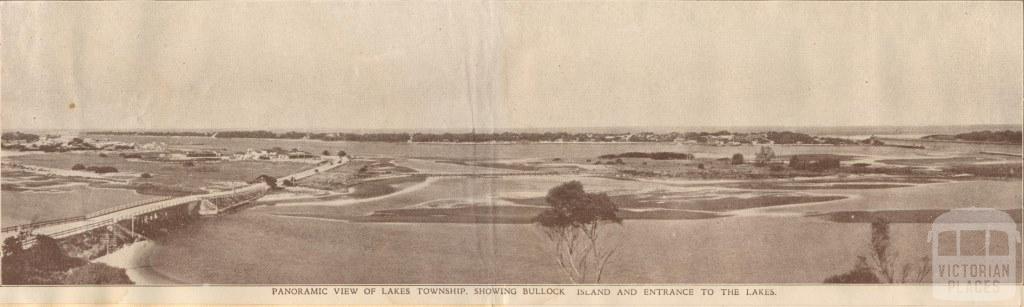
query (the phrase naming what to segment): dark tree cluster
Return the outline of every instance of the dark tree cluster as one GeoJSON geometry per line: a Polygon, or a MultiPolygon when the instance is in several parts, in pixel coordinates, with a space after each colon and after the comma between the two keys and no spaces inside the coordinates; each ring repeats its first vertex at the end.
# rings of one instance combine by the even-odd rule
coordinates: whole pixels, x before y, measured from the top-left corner
{"type": "Polygon", "coordinates": [[[807,155],[795,155],[789,160],[789,168],[800,170],[821,171],[840,168],[840,159],[830,155],[821,155],[809,154],[807,155]]]}
{"type": "Polygon", "coordinates": [[[536,217],[536,222],[545,227],[570,227],[606,221],[618,223],[622,221],[617,215],[617,205],[604,193],[589,193],[585,192],[581,183],[577,181],[571,181],[551,189],[544,200],[552,207],[536,217]]]}
{"type": "Polygon", "coordinates": [[[631,158],[643,158],[655,160],[689,160],[694,159],[694,155],[687,153],[665,152],[654,152],[650,153],[642,152],[628,152],[620,154],[608,154],[599,156],[599,158],[604,159],[631,158]]]}
{"type": "Polygon", "coordinates": [[[2,134],[2,139],[9,141],[17,141],[34,142],[40,139],[39,135],[17,132],[7,132],[2,134]]]}
{"type": "Polygon", "coordinates": [[[987,131],[979,131],[959,134],[955,135],[957,139],[966,141],[989,142],[1003,143],[1018,144],[1022,143],[1022,131],[1012,131],[1008,130],[1002,131],[987,131]]]}
{"type": "Polygon", "coordinates": [[[767,138],[777,144],[816,144],[817,142],[815,138],[807,134],[787,131],[777,132],[771,131],[766,134],[767,138]]]}
{"type": "Polygon", "coordinates": [[[215,135],[219,138],[279,138],[277,134],[273,132],[269,131],[261,130],[256,131],[227,131],[219,132],[215,135]]]}
{"type": "Polygon", "coordinates": [[[109,166],[86,166],[80,163],[72,166],[71,170],[82,171],[89,171],[94,172],[100,174],[110,173],[114,173],[119,172],[117,168],[109,166]]]}
{"type": "Polygon", "coordinates": [[[388,142],[392,143],[407,142],[410,140],[411,135],[407,133],[371,133],[367,134],[349,133],[317,133],[311,134],[308,138],[327,141],[339,141],[362,142],[388,142]]]}

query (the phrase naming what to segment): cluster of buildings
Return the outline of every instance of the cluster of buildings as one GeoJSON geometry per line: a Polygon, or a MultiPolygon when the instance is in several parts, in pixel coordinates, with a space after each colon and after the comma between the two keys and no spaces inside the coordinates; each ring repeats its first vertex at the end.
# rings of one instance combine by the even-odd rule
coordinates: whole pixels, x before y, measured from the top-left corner
{"type": "Polygon", "coordinates": [[[19,133],[5,133],[2,143],[3,150],[57,152],[80,151],[100,151],[109,154],[116,151],[121,158],[157,161],[171,161],[175,162],[194,161],[251,160],[320,160],[322,156],[297,149],[287,150],[277,148],[266,150],[258,150],[250,149],[246,151],[227,154],[212,150],[179,150],[171,149],[164,143],[157,142],[142,144],[127,142],[96,139],[74,135],[35,135],[19,133]]]}
{"type": "Polygon", "coordinates": [[[99,140],[74,136],[50,136],[44,135],[37,138],[28,139],[24,138],[3,139],[2,144],[3,149],[11,150],[32,151],[57,152],[88,150],[132,150],[137,148],[136,143],[105,140],[99,140]]]}
{"type": "Polygon", "coordinates": [[[775,143],[773,140],[769,139],[765,133],[753,133],[749,134],[735,134],[713,135],[707,135],[695,137],[683,138],[676,138],[675,143],[690,144],[700,144],[718,146],[739,146],[744,144],[759,145],[770,145],[775,143]]]}
{"type": "Polygon", "coordinates": [[[321,156],[307,152],[298,150],[286,151],[264,150],[257,150],[249,149],[244,152],[238,152],[227,154],[211,150],[180,150],[122,153],[121,156],[127,158],[133,158],[145,160],[178,162],[191,161],[201,162],[204,161],[233,161],[256,160],[272,161],[285,160],[320,160],[321,156]]]}
{"type": "Polygon", "coordinates": [[[295,160],[299,159],[316,160],[320,160],[322,156],[311,153],[295,149],[290,151],[274,150],[259,150],[249,149],[246,151],[233,153],[230,157],[231,160],[295,160]]]}

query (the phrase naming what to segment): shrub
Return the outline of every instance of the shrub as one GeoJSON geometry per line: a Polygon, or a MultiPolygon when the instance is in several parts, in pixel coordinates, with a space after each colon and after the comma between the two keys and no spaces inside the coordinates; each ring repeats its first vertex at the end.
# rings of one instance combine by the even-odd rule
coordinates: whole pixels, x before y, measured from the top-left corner
{"type": "Polygon", "coordinates": [[[789,167],[794,169],[803,170],[820,171],[839,168],[840,164],[840,160],[837,158],[830,155],[794,155],[790,160],[789,167]]]}
{"type": "Polygon", "coordinates": [[[88,263],[86,265],[73,269],[64,280],[64,284],[81,284],[88,285],[111,284],[134,284],[127,275],[125,269],[117,268],[101,263],[88,263]]]}
{"type": "Polygon", "coordinates": [[[119,172],[117,171],[119,170],[113,167],[88,167],[84,169],[97,174],[115,173],[119,172]]]}
{"type": "Polygon", "coordinates": [[[190,167],[195,166],[195,163],[191,161],[186,161],[182,163],[182,166],[186,167],[190,167]]]}
{"type": "Polygon", "coordinates": [[[255,180],[249,182],[253,184],[262,182],[267,184],[270,188],[275,189],[277,188],[277,178],[275,177],[263,174],[263,175],[258,176],[255,180]]]}
{"type": "Polygon", "coordinates": [[[772,148],[767,146],[762,146],[759,150],[755,155],[755,165],[760,166],[764,166],[768,164],[776,156],[772,148]]]}
{"type": "Polygon", "coordinates": [[[736,165],[744,164],[744,158],[742,154],[738,153],[737,153],[733,155],[731,159],[731,164],[736,165]]]}
{"type": "Polygon", "coordinates": [[[152,178],[152,175],[149,173],[142,173],[140,176],[140,178],[152,178]]]}
{"type": "Polygon", "coordinates": [[[70,169],[75,170],[82,170],[86,169],[86,166],[82,164],[76,164],[70,169]]]}
{"type": "Polygon", "coordinates": [[[35,243],[31,248],[21,249],[20,239],[5,240],[2,264],[2,282],[9,285],[14,284],[53,284],[60,283],[63,273],[70,269],[84,264],[85,260],[67,256],[61,248],[56,240],[48,236],[40,235],[35,237],[35,243]]]}
{"type": "Polygon", "coordinates": [[[871,267],[867,263],[866,257],[862,256],[858,256],[858,261],[853,269],[845,273],[831,276],[824,280],[824,283],[855,284],[863,284],[878,283],[880,282],[871,267]]]}
{"type": "Polygon", "coordinates": [[[105,158],[109,156],[108,155],[104,153],[99,153],[98,156],[101,157],[105,158]]]}

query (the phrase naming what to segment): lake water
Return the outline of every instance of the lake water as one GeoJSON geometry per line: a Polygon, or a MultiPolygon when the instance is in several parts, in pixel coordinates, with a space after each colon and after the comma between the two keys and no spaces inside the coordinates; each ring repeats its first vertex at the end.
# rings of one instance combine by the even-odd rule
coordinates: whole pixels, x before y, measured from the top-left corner
{"type": "MultiPolygon", "coordinates": [[[[544,235],[535,225],[394,223],[352,223],[335,219],[288,217],[274,215],[284,213],[318,214],[327,217],[362,215],[378,209],[404,207],[439,198],[477,199],[487,195],[539,194],[564,178],[537,178],[521,177],[517,179],[455,178],[433,182],[429,187],[383,199],[352,203],[335,202],[325,206],[287,206],[254,208],[234,214],[203,220],[162,240],[151,261],[154,270],[183,282],[223,284],[256,283],[565,283],[544,235]]],[[[615,283],[768,283],[816,283],[852,268],[857,256],[867,254],[870,237],[869,224],[841,223],[779,212],[795,213],[858,210],[949,208],[983,205],[1000,208],[1018,208],[1022,202],[1019,181],[981,181],[922,185],[899,189],[815,191],[824,194],[841,193],[856,197],[828,203],[776,207],[757,214],[702,220],[627,220],[622,226],[610,226],[619,251],[608,269],[604,281],[615,283]]],[[[929,253],[926,237],[930,224],[893,224],[892,239],[902,259],[916,259],[929,253]]],[[[661,188],[657,184],[583,178],[585,187],[596,190],[661,188]]]]}
{"type": "Polygon", "coordinates": [[[141,200],[157,198],[156,196],[142,195],[137,193],[133,190],[121,189],[97,188],[90,187],[84,184],[77,184],[45,192],[28,191],[22,192],[14,192],[6,191],[0,194],[0,201],[3,205],[1,225],[9,226],[39,221],[80,216],[106,208],[141,200]]]}

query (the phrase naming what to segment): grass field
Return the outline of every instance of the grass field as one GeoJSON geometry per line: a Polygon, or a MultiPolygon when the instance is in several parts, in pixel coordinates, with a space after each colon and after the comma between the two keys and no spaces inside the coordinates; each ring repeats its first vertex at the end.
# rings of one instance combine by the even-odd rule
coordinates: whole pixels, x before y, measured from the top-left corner
{"type": "Polygon", "coordinates": [[[197,162],[194,166],[188,167],[178,163],[131,160],[115,156],[101,157],[95,153],[53,153],[17,156],[8,158],[13,161],[26,164],[54,168],[69,169],[76,164],[83,164],[89,166],[111,166],[117,168],[120,173],[151,174],[152,178],[137,178],[132,180],[132,184],[139,184],[146,183],[171,187],[188,190],[195,190],[215,185],[223,181],[238,182],[244,182],[252,180],[260,175],[281,176],[293,173],[311,166],[306,163],[281,161],[235,161],[197,162]]]}

